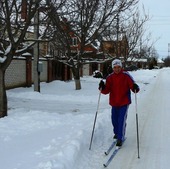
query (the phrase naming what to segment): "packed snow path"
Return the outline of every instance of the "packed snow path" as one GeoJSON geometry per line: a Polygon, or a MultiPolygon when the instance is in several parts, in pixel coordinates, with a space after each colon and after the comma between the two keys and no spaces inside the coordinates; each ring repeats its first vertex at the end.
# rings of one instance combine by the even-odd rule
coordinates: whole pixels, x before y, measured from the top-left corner
{"type": "MultiPolygon", "coordinates": [[[[141,169],[143,168],[148,169],[152,168],[153,169],[168,169],[170,158],[170,149],[169,145],[170,141],[170,104],[169,95],[168,97],[170,90],[170,71],[165,71],[163,68],[158,75],[154,85],[148,94],[146,98],[143,98],[143,100],[141,100],[141,104],[139,107],[139,112],[141,117],[140,120],[141,125],[140,126],[140,132],[141,159],[134,162],[129,163],[130,165],[126,167],[128,169],[128,167],[132,169],[141,169]]],[[[131,161],[133,161],[132,158],[131,161]]]]}
{"type": "MultiPolygon", "coordinates": [[[[110,169],[169,169],[170,153],[170,145],[169,147],[170,139],[170,102],[169,98],[170,86],[170,79],[169,77],[170,71],[164,70],[162,69],[158,75],[149,83],[153,84],[148,88],[146,87],[139,92],[147,92],[143,95],[138,94],[137,99],[137,113],[135,107],[135,101],[133,97],[133,103],[129,109],[129,115],[127,125],[127,139],[122,148],[107,168],[110,169]],[[140,152],[140,159],[138,159],[137,151],[136,134],[136,123],[135,114],[138,113],[139,118],[140,152]]],[[[112,135],[104,133],[96,139],[103,139],[105,136],[104,142],[96,141],[97,145],[93,144],[92,152],[90,152],[91,156],[90,162],[85,160],[84,159],[85,163],[90,163],[89,166],[84,165],[82,160],[79,166],[75,169],[96,169],[103,168],[102,164],[105,162],[108,157],[105,157],[104,153],[103,153],[106,148],[106,144],[109,145],[112,139],[107,139],[112,135]]],[[[108,128],[104,131],[107,132],[108,128]]]]}

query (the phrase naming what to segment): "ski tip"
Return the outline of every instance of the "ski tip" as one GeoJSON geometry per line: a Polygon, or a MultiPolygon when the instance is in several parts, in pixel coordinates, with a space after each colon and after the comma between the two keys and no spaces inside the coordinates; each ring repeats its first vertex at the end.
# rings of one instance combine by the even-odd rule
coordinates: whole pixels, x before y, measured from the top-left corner
{"type": "Polygon", "coordinates": [[[106,168],[108,166],[105,164],[102,165],[106,168]]]}

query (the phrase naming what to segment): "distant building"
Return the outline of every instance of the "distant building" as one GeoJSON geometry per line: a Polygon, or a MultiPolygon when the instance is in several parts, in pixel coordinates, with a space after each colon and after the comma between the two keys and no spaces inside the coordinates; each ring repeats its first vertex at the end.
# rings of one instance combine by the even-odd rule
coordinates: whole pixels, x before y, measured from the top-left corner
{"type": "Polygon", "coordinates": [[[101,45],[100,50],[104,52],[105,53],[109,54],[114,57],[126,57],[128,56],[128,52],[129,48],[128,41],[126,35],[120,35],[118,41],[115,37],[113,40],[108,40],[106,39],[101,42],[101,45]]]}
{"type": "Polygon", "coordinates": [[[164,61],[162,59],[158,58],[157,61],[157,66],[160,68],[164,67],[164,61]]]}
{"type": "Polygon", "coordinates": [[[147,65],[148,62],[146,58],[128,58],[126,61],[126,66],[129,66],[134,65],[138,67],[139,68],[143,68],[143,69],[147,68],[148,63],[147,65]]]}

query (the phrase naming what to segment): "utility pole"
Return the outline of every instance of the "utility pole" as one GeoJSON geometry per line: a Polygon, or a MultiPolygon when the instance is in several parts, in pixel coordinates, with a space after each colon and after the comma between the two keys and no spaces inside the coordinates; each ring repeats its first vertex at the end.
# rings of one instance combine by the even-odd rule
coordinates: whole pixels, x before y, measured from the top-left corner
{"type": "Polygon", "coordinates": [[[170,43],[168,43],[168,59],[170,56],[170,43]]]}
{"type": "Polygon", "coordinates": [[[117,19],[116,17],[117,21],[116,30],[117,34],[116,45],[116,56],[118,59],[119,55],[118,57],[119,53],[119,12],[117,15],[117,19]]]}
{"type": "MultiPolygon", "coordinates": [[[[39,66],[39,42],[36,42],[34,46],[34,91],[40,92],[40,73],[38,68],[39,66]]],[[[37,40],[38,40],[39,34],[39,11],[37,10],[35,15],[34,18],[34,39],[37,40]]],[[[34,0],[36,1],[38,0],[34,0]]]]}

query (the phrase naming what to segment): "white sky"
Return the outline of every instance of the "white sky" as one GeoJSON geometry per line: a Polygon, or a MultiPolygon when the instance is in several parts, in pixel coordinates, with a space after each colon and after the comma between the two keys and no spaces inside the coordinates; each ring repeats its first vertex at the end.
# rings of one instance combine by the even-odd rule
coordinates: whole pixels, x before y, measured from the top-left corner
{"type": "MultiPolygon", "coordinates": [[[[1,169],[104,169],[103,165],[107,160],[111,154],[105,157],[104,153],[112,142],[113,132],[111,121],[111,108],[108,104],[108,95],[101,95],[93,142],[91,151],[89,151],[89,147],[93,124],[99,97],[98,84],[101,80],[89,76],[81,78],[82,89],[77,92],[74,88],[74,81],[63,82],[58,80],[50,83],[41,82],[41,93],[34,92],[33,87],[27,88],[20,88],[12,89],[7,91],[8,101],[8,116],[4,118],[0,118],[0,141],[1,145],[0,150],[1,157],[0,162],[1,169]]],[[[162,68],[164,69],[140,70],[130,72],[136,82],[140,87],[140,91],[137,95],[137,102],[135,102],[135,96],[132,92],[132,103],[129,107],[128,114],[126,135],[127,139],[122,148],[110,164],[107,169],[169,169],[170,155],[170,149],[167,145],[170,141],[170,125],[169,121],[170,117],[170,106],[169,102],[170,98],[170,78],[166,78],[170,73],[170,68],[162,68]],[[140,149],[140,159],[137,158],[136,127],[136,112],[138,113],[139,125],[140,149]]]]}
{"type": "Polygon", "coordinates": [[[160,39],[156,42],[155,47],[156,49],[160,57],[160,58],[164,58],[168,56],[169,53],[170,56],[170,48],[168,53],[168,49],[168,43],[170,43],[170,10],[169,12],[170,5],[170,1],[168,0],[155,1],[151,0],[139,0],[140,4],[143,4],[147,13],[149,13],[151,19],[147,24],[149,29],[147,30],[152,33],[152,37],[154,42],[156,39],[160,39]]]}

